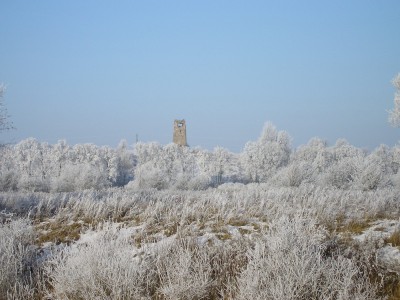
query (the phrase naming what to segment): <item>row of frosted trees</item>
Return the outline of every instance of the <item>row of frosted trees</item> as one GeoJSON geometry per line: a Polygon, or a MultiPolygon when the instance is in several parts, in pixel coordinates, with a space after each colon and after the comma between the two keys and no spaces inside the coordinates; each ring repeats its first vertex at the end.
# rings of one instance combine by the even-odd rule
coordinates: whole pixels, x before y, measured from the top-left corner
{"type": "Polygon", "coordinates": [[[271,124],[266,124],[258,140],[247,143],[241,153],[235,154],[219,147],[210,152],[199,149],[184,148],[173,145],[162,146],[158,144],[137,144],[136,153],[139,164],[135,172],[135,180],[130,184],[143,188],[153,187],[159,189],[174,187],[181,189],[200,189],[205,188],[216,183],[215,178],[223,182],[231,182],[248,183],[255,182],[265,183],[275,186],[284,186],[291,187],[303,184],[313,184],[344,189],[353,189],[372,190],[385,187],[395,187],[400,185],[400,147],[389,148],[383,144],[370,153],[364,150],[354,147],[344,140],[338,140],[335,145],[329,147],[325,141],[317,138],[311,139],[309,143],[294,150],[291,148],[289,135],[284,131],[279,131],[271,124]]]}
{"type": "Polygon", "coordinates": [[[312,184],[343,189],[354,189],[371,190],[386,187],[400,187],[400,147],[396,146],[392,148],[382,145],[370,153],[351,145],[344,140],[338,140],[334,146],[329,146],[323,140],[315,138],[305,145],[293,150],[290,143],[290,136],[284,131],[279,131],[269,122],[264,128],[258,140],[247,143],[241,153],[237,154],[220,147],[210,151],[197,148],[181,147],[173,144],[163,145],[156,143],[137,143],[131,150],[124,141],[115,149],[108,147],[99,147],[92,144],[79,144],[71,147],[63,140],[54,145],[39,142],[34,139],[27,139],[15,145],[3,146],[0,150],[0,190],[18,190],[51,192],[74,191],[88,189],[99,189],[115,186],[123,186],[127,184],[129,188],[140,189],[146,188],[167,189],[200,190],[226,182],[239,183],[259,182],[277,186],[298,186],[304,184],[312,184]]]}
{"type": "Polygon", "coordinates": [[[92,144],[81,144],[70,146],[63,140],[53,145],[43,143],[31,138],[22,141],[15,145],[2,146],[0,158],[0,189],[5,190],[48,191],[71,191],[88,189],[92,188],[97,189],[113,186],[122,186],[132,179],[135,160],[131,150],[130,152],[125,142],[121,142],[116,150],[109,147],[99,147],[92,144]]]}

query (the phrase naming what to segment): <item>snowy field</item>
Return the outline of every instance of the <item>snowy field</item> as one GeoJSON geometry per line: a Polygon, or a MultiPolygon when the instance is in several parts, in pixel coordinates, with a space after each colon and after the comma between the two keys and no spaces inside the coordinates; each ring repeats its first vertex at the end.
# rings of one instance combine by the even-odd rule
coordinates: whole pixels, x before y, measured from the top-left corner
{"type": "Polygon", "coordinates": [[[267,123],[258,140],[247,143],[241,153],[232,153],[220,147],[208,152],[202,149],[152,143],[137,143],[133,148],[122,142],[116,149],[85,144],[70,146],[63,140],[52,146],[29,138],[15,145],[2,146],[0,152],[0,299],[310,299],[400,299],[400,147],[381,146],[371,152],[359,149],[342,140],[330,147],[321,139],[313,139],[306,145],[293,150],[287,133],[267,123]]]}

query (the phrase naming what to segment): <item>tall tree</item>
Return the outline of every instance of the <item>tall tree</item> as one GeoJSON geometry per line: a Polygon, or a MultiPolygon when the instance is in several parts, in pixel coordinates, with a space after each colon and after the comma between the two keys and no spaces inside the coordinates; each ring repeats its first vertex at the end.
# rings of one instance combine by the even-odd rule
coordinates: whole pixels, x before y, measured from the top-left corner
{"type": "Polygon", "coordinates": [[[389,122],[395,127],[400,127],[400,73],[393,79],[392,84],[396,87],[396,91],[394,99],[394,109],[389,111],[389,122]]]}
{"type": "Polygon", "coordinates": [[[291,150],[290,141],[290,137],[286,131],[278,131],[275,126],[270,123],[266,123],[262,132],[258,140],[254,142],[248,142],[245,146],[242,156],[242,163],[245,170],[250,181],[261,182],[265,182],[275,174],[278,169],[286,166],[289,161],[291,150]]]}
{"type": "Polygon", "coordinates": [[[1,83],[0,84],[0,131],[4,130],[8,130],[14,128],[12,122],[10,121],[8,113],[4,103],[3,96],[5,89],[5,85],[1,83]]]}

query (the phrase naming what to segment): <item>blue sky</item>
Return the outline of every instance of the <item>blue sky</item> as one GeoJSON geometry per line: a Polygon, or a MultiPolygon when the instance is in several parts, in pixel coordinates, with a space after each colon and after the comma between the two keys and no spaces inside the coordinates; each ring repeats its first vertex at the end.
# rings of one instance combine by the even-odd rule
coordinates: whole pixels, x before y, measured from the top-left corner
{"type": "Polygon", "coordinates": [[[394,88],[389,81],[400,71],[400,1],[323,1],[150,1],[35,1],[1,0],[0,5],[0,81],[7,85],[5,101],[17,130],[0,133],[0,142],[16,142],[29,136],[52,143],[65,138],[69,144],[86,143],[116,146],[122,138],[133,144],[137,133],[141,141],[156,141],[165,144],[172,141],[173,119],[186,118],[189,145],[211,149],[217,145],[239,152],[246,142],[257,138],[265,122],[269,121],[292,136],[294,147],[307,143],[310,138],[317,136],[332,144],[339,138],[344,138],[356,146],[373,149],[382,143],[392,146],[400,141],[400,129],[391,128],[387,121],[387,110],[393,107],[394,88]]]}

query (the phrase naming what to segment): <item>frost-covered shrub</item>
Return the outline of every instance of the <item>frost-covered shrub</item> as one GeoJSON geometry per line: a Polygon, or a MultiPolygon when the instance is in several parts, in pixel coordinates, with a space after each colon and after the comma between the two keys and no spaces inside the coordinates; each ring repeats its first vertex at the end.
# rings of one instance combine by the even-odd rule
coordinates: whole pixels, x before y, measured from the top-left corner
{"type": "Polygon", "coordinates": [[[399,172],[400,168],[400,146],[398,145],[397,145],[391,149],[392,155],[391,170],[392,168],[393,173],[397,174],[399,172]]]}
{"type": "Polygon", "coordinates": [[[353,183],[356,178],[360,166],[361,160],[354,158],[344,158],[339,161],[335,163],[322,174],[320,176],[320,184],[323,186],[331,186],[342,189],[346,189],[352,186],[353,183]]]}
{"type": "Polygon", "coordinates": [[[246,185],[242,183],[235,183],[227,182],[229,183],[224,183],[218,186],[217,188],[220,190],[235,192],[240,191],[244,189],[245,189],[246,185]]]}
{"type": "Polygon", "coordinates": [[[30,299],[34,292],[32,280],[33,276],[32,272],[35,261],[35,248],[33,247],[34,233],[29,221],[23,219],[19,219],[6,223],[0,223],[0,299],[30,299]]]}
{"type": "Polygon", "coordinates": [[[177,176],[176,181],[174,184],[174,188],[180,190],[188,190],[189,188],[189,181],[191,180],[191,176],[188,174],[181,174],[177,176]]]}
{"type": "Polygon", "coordinates": [[[394,157],[393,152],[388,146],[382,145],[376,149],[362,161],[361,166],[358,171],[356,175],[356,186],[364,190],[373,190],[379,188],[383,188],[391,185],[390,177],[396,172],[397,168],[394,162],[394,157]]]}
{"type": "Polygon", "coordinates": [[[110,186],[110,182],[109,182],[105,173],[96,167],[86,163],[85,164],[71,165],[73,164],[66,165],[62,170],[59,177],[54,180],[52,190],[60,192],[69,192],[77,190],[94,189],[100,189],[105,188],[110,186]]]}
{"type": "Polygon", "coordinates": [[[304,182],[310,182],[313,175],[313,169],[310,163],[306,162],[300,162],[298,163],[293,163],[277,172],[277,173],[271,180],[271,185],[290,187],[296,187],[300,186],[304,182]]]}
{"type": "Polygon", "coordinates": [[[210,178],[204,175],[200,175],[190,179],[188,183],[188,189],[191,190],[196,190],[196,191],[200,190],[204,190],[210,187],[210,178]]]}
{"type": "Polygon", "coordinates": [[[31,176],[24,174],[19,178],[17,186],[19,190],[23,191],[34,192],[46,192],[50,191],[50,184],[48,180],[39,176],[31,176]]]}
{"type": "Polygon", "coordinates": [[[148,252],[140,253],[132,244],[129,232],[122,228],[118,228],[113,224],[103,224],[104,228],[98,227],[96,232],[88,232],[85,239],[70,247],[66,247],[52,257],[46,264],[45,273],[52,288],[47,292],[47,296],[51,299],[88,299],[151,299],[152,290],[156,284],[155,270],[152,256],[148,252]]]}
{"type": "Polygon", "coordinates": [[[379,165],[367,162],[356,174],[356,179],[355,186],[365,191],[370,190],[374,190],[380,187],[387,187],[390,183],[390,174],[385,173],[384,168],[379,165]]]}
{"type": "Polygon", "coordinates": [[[178,240],[180,241],[170,243],[165,246],[158,249],[156,266],[158,275],[160,278],[160,286],[157,291],[166,299],[188,299],[204,299],[208,294],[210,289],[213,284],[211,262],[206,250],[199,246],[196,240],[178,240]]]}
{"type": "Polygon", "coordinates": [[[175,185],[174,183],[174,188],[180,190],[204,190],[210,187],[210,178],[204,175],[199,175],[194,177],[187,174],[181,174],[176,180],[175,185]]]}
{"type": "Polygon", "coordinates": [[[400,172],[396,173],[398,174],[392,175],[391,180],[391,181],[395,188],[398,188],[396,189],[400,190],[400,172]]]}
{"type": "Polygon", "coordinates": [[[347,140],[343,139],[338,139],[335,144],[332,148],[331,150],[333,155],[333,159],[337,162],[347,158],[349,159],[354,158],[361,158],[365,157],[365,151],[354,146],[350,144],[347,140]]]}
{"type": "Polygon", "coordinates": [[[332,164],[333,160],[333,155],[330,150],[327,146],[327,142],[318,138],[313,138],[305,145],[301,146],[295,150],[291,157],[291,164],[295,163],[303,162],[311,164],[313,168],[314,173],[318,173],[322,172],[328,168],[332,164]]]}
{"type": "Polygon", "coordinates": [[[146,164],[139,166],[135,169],[135,173],[134,186],[138,189],[145,189],[154,188],[158,190],[167,188],[169,184],[168,179],[163,172],[159,168],[153,167],[150,163],[146,163],[146,164]]]}
{"type": "Polygon", "coordinates": [[[263,238],[257,240],[254,248],[248,250],[248,265],[238,279],[237,299],[281,300],[290,299],[377,299],[374,289],[354,262],[338,253],[331,255],[326,253],[327,248],[324,242],[326,232],[308,217],[304,218],[299,214],[292,219],[285,216],[273,222],[263,238]]]}
{"type": "Polygon", "coordinates": [[[14,191],[17,189],[18,185],[18,175],[15,171],[11,170],[6,171],[0,172],[0,190],[3,191],[14,191]]]}

